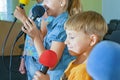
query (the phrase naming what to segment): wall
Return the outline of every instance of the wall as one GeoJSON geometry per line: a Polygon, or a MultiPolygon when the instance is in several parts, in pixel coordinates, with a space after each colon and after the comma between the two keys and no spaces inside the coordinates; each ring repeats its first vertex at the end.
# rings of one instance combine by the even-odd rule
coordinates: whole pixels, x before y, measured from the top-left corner
{"type": "Polygon", "coordinates": [[[107,22],[108,24],[110,20],[113,19],[120,19],[120,0],[102,0],[102,13],[105,18],[107,22]]]}
{"type": "MultiPolygon", "coordinates": [[[[13,28],[10,34],[8,40],[7,38],[7,42],[5,47],[4,52],[6,56],[10,54],[11,48],[13,44],[13,42],[18,34],[18,33],[21,29],[21,25],[23,24],[17,23],[16,23],[13,28]]],[[[7,34],[9,30],[12,23],[13,22],[4,21],[0,21],[0,29],[1,27],[0,32],[0,56],[2,53],[2,47],[7,34]]],[[[14,48],[14,52],[13,55],[19,55],[23,52],[22,51],[19,47],[19,45],[20,45],[24,43],[24,36],[20,38],[17,42],[14,48]]]]}
{"type": "Polygon", "coordinates": [[[81,0],[83,7],[83,9],[84,11],[91,10],[95,11],[99,13],[102,13],[102,0],[81,0]]]}

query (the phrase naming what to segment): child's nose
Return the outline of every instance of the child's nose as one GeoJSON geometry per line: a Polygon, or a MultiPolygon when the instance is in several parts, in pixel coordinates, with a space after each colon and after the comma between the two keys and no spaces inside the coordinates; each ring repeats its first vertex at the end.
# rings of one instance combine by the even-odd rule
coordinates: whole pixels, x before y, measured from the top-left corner
{"type": "Polygon", "coordinates": [[[67,45],[69,44],[69,42],[67,38],[64,43],[67,45]]]}

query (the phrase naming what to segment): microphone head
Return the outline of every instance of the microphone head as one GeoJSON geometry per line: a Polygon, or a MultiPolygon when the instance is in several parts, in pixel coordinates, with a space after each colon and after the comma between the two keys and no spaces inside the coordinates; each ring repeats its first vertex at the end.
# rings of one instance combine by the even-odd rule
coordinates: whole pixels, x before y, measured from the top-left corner
{"type": "Polygon", "coordinates": [[[36,18],[41,17],[44,15],[45,11],[44,7],[40,5],[36,5],[32,10],[32,17],[36,19],[36,18]]]}
{"type": "Polygon", "coordinates": [[[120,80],[120,44],[116,43],[117,42],[107,41],[103,41],[99,43],[93,48],[93,49],[90,54],[87,61],[87,71],[94,80],[120,80]]]}
{"type": "Polygon", "coordinates": [[[39,59],[39,62],[43,65],[49,67],[54,67],[56,65],[57,61],[57,55],[54,51],[50,50],[45,50],[41,55],[39,59]]]}
{"type": "Polygon", "coordinates": [[[27,5],[29,2],[29,0],[19,0],[19,3],[22,4],[27,5]]]}

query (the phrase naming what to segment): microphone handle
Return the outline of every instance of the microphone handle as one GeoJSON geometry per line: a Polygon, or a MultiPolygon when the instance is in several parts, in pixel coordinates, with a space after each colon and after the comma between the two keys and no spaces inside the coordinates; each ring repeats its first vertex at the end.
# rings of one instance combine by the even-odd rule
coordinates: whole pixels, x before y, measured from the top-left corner
{"type": "Polygon", "coordinates": [[[18,39],[24,34],[26,34],[22,31],[21,30],[16,38],[16,43],[18,39]]]}
{"type": "Polygon", "coordinates": [[[40,73],[41,72],[44,74],[46,74],[49,68],[49,67],[42,65],[40,69],[40,73]]]}
{"type": "Polygon", "coordinates": [[[19,7],[23,9],[25,5],[26,4],[20,4],[20,6],[19,7]]]}

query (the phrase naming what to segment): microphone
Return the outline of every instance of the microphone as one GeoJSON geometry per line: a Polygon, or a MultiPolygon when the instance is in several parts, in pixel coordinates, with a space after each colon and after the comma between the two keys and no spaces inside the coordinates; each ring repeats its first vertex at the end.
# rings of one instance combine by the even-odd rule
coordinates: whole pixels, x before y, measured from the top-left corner
{"type": "Polygon", "coordinates": [[[31,18],[34,22],[37,18],[39,18],[43,16],[45,12],[45,8],[41,5],[36,5],[32,10],[32,14],[31,18]]]}
{"type": "MultiPolygon", "coordinates": [[[[34,21],[38,18],[42,17],[44,15],[45,11],[44,7],[40,5],[36,5],[32,10],[32,16],[30,18],[34,21]]],[[[17,40],[22,36],[24,32],[22,31],[20,31],[16,39],[17,40]]]]}
{"type": "Polygon", "coordinates": [[[41,55],[39,59],[39,61],[42,65],[40,69],[40,73],[41,72],[44,74],[46,74],[49,68],[54,67],[57,62],[58,61],[57,56],[55,52],[51,50],[45,50],[41,55]]]}
{"type": "Polygon", "coordinates": [[[86,64],[87,71],[91,77],[95,80],[120,80],[120,44],[117,43],[112,41],[102,40],[104,41],[102,41],[95,46],[94,47],[89,56],[87,62],[87,66],[86,64]]]}

